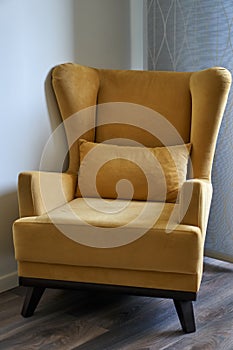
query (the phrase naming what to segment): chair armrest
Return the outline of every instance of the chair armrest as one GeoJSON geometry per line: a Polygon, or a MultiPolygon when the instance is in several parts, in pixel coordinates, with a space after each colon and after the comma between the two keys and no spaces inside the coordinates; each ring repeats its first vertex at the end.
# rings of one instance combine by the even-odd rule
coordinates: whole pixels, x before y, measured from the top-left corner
{"type": "Polygon", "coordinates": [[[18,191],[19,207],[20,217],[33,216],[41,215],[65,203],[70,201],[74,198],[75,188],[77,180],[77,176],[72,174],[64,173],[47,172],[35,171],[25,172],[19,174],[18,185],[18,191]]]}
{"type": "Polygon", "coordinates": [[[212,196],[212,185],[210,181],[202,179],[192,179],[186,181],[183,185],[180,194],[180,223],[183,224],[191,225],[200,227],[203,233],[205,233],[207,226],[212,196]]]}

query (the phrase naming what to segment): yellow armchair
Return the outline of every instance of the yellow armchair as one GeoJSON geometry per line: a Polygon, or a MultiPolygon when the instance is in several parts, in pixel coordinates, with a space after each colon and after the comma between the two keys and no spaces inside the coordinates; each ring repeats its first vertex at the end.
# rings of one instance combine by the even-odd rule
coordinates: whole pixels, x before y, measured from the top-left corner
{"type": "Polygon", "coordinates": [[[13,227],[15,255],[18,262],[19,284],[28,287],[22,313],[24,317],[32,316],[45,288],[92,288],[173,299],[183,330],[188,333],[195,331],[193,304],[200,286],[202,276],[204,243],[212,195],[211,171],[217,138],[231,83],[231,75],[226,69],[217,67],[195,72],[126,71],[97,69],[69,63],[54,67],[52,74],[52,83],[65,128],[69,152],[69,167],[66,173],[26,172],[19,175],[19,196],[20,218],[16,220],[13,227]]]}

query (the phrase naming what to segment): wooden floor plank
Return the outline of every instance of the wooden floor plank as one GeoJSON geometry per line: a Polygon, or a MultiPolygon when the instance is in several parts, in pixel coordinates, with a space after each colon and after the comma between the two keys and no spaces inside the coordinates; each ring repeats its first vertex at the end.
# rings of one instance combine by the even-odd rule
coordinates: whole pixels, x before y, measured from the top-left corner
{"type": "MultiPolygon", "coordinates": [[[[82,350],[86,350],[93,349],[91,350],[106,349],[110,350],[117,349],[122,349],[125,344],[132,345],[144,334],[146,330],[153,328],[155,331],[155,325],[160,322],[162,323],[166,323],[166,319],[175,318],[171,311],[171,307],[165,307],[160,304],[160,309],[157,309],[157,316],[156,313],[156,308],[153,307],[152,303],[150,303],[142,310],[144,311],[138,313],[132,318],[126,320],[120,324],[113,328],[108,332],[89,342],[79,347],[74,349],[82,350]]],[[[167,304],[171,301],[166,301],[167,304]]],[[[134,349],[134,347],[131,348],[134,349]]]]}
{"type": "Polygon", "coordinates": [[[231,311],[226,314],[226,312],[223,317],[217,319],[213,319],[213,321],[203,327],[199,328],[197,332],[193,334],[188,338],[183,337],[178,341],[174,343],[169,346],[165,346],[160,350],[178,350],[183,349],[187,350],[196,349],[207,350],[211,349],[218,350],[232,350],[233,348],[232,336],[233,326],[233,317],[232,302],[231,304],[231,311]],[[224,319],[224,325],[222,324],[224,319]]]}
{"type": "Polygon", "coordinates": [[[15,349],[16,350],[27,349],[27,347],[31,349],[39,349],[43,350],[52,349],[60,349],[64,350],[73,348],[73,347],[88,341],[93,337],[96,337],[106,331],[105,329],[101,329],[97,326],[92,327],[87,323],[80,322],[78,319],[74,319],[73,317],[67,315],[62,318],[55,318],[44,321],[40,324],[35,327],[30,327],[27,332],[23,331],[14,334],[7,338],[3,340],[0,344],[0,348],[7,350],[15,349]]]}

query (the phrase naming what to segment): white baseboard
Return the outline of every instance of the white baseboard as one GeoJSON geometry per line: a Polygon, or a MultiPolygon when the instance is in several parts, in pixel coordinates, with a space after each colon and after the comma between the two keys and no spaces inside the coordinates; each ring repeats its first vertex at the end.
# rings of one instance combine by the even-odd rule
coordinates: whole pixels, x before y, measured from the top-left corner
{"type": "Polygon", "coordinates": [[[0,276],[0,293],[16,287],[18,286],[18,276],[17,271],[15,271],[11,273],[3,276],[0,276]]]}

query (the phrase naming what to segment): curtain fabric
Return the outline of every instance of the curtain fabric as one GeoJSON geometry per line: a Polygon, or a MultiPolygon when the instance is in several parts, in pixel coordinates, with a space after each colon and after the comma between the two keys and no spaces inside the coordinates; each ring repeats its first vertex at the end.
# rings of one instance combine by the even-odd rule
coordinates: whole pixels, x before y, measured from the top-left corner
{"type": "MultiPolygon", "coordinates": [[[[194,71],[213,66],[222,66],[233,72],[233,0],[147,0],[147,9],[148,69],[153,70],[194,71]]],[[[231,88],[228,102],[219,135],[213,167],[212,176],[214,191],[206,239],[206,254],[224,260],[233,261],[233,89],[231,88]]]]}

